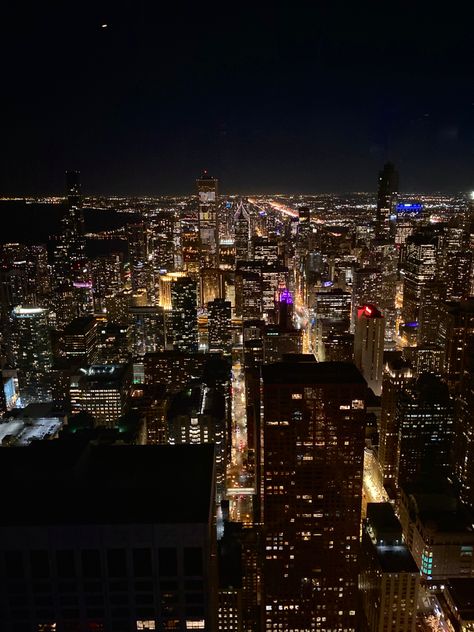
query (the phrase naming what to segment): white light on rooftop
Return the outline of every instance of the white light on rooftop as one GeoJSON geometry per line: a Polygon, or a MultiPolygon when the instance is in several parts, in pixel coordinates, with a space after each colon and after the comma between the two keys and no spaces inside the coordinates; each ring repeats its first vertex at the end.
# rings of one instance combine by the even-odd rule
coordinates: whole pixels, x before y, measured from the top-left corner
{"type": "Polygon", "coordinates": [[[20,306],[14,308],[15,315],[16,314],[23,315],[36,314],[43,313],[45,310],[42,308],[24,308],[20,306]]]}

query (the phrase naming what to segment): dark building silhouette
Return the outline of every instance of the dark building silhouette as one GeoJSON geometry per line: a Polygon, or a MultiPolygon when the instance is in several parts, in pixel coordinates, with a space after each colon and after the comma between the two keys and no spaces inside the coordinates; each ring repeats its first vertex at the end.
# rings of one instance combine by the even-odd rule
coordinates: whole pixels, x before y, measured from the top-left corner
{"type": "Polygon", "coordinates": [[[11,476],[11,484],[3,496],[4,512],[0,529],[0,627],[3,632],[49,630],[111,630],[118,632],[137,630],[216,630],[216,549],[213,523],[214,505],[213,446],[96,446],[79,442],[43,442],[31,448],[11,448],[5,451],[0,464],[1,477],[11,476]]]}
{"type": "Polygon", "coordinates": [[[376,237],[386,239],[390,237],[394,237],[394,222],[391,222],[391,216],[395,211],[395,207],[399,186],[399,176],[393,164],[389,162],[384,165],[383,170],[379,173],[377,201],[376,224],[376,237]]]}

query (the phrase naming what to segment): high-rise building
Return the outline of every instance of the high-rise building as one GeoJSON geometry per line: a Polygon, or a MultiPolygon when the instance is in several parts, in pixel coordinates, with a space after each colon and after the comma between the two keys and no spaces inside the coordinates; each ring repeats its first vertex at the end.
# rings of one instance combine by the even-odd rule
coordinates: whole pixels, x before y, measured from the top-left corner
{"type": "Polygon", "coordinates": [[[446,339],[446,374],[450,388],[455,400],[455,411],[454,444],[453,448],[455,476],[458,485],[461,501],[474,510],[474,354],[474,299],[464,301],[449,304],[447,310],[446,339]]]}
{"type": "Polygon", "coordinates": [[[361,507],[365,417],[366,382],[353,364],[289,361],[269,365],[262,367],[263,385],[263,417],[261,429],[261,455],[259,485],[262,512],[261,519],[265,526],[264,594],[263,611],[265,630],[332,630],[343,629],[353,632],[356,628],[358,557],[361,507]]]}
{"type": "Polygon", "coordinates": [[[84,218],[82,207],[82,195],[79,171],[66,171],[66,199],[63,216],[61,220],[61,232],[57,239],[55,250],[55,278],[57,286],[69,286],[77,278],[77,271],[85,257],[84,218]]]}
{"type": "Polygon", "coordinates": [[[206,367],[211,358],[211,354],[179,351],[174,350],[155,353],[146,354],[144,358],[144,375],[146,384],[164,384],[169,393],[176,393],[186,388],[189,383],[197,381],[202,382],[204,378],[206,367]]]}
{"type": "Polygon", "coordinates": [[[396,413],[399,432],[398,459],[398,471],[397,475],[399,484],[408,481],[412,482],[433,474],[447,476],[451,474],[451,451],[453,435],[453,407],[447,385],[437,377],[431,374],[422,374],[417,380],[407,384],[398,399],[396,413]]]}
{"type": "Polygon", "coordinates": [[[436,237],[429,233],[416,233],[408,238],[404,247],[402,264],[403,286],[403,306],[402,315],[405,322],[418,322],[419,318],[422,298],[422,292],[426,283],[433,281],[436,277],[437,271],[438,241],[436,237]]]}
{"type": "Polygon", "coordinates": [[[329,341],[335,341],[334,336],[342,336],[349,334],[351,307],[351,294],[338,288],[332,288],[328,291],[321,291],[316,293],[316,300],[314,313],[316,322],[313,330],[315,334],[315,342],[314,346],[317,357],[320,361],[333,359],[328,357],[328,351],[327,346],[329,341]]]}
{"type": "Polygon", "coordinates": [[[383,282],[383,274],[381,268],[377,267],[365,267],[354,270],[352,292],[352,304],[351,331],[353,334],[358,316],[358,309],[361,305],[368,304],[374,304],[379,305],[382,294],[383,282]]]}
{"type": "Polygon", "coordinates": [[[397,403],[401,393],[412,378],[413,372],[409,363],[399,358],[395,358],[387,362],[384,368],[382,387],[381,414],[379,445],[379,460],[382,471],[384,485],[392,497],[395,495],[394,491],[397,487],[399,451],[399,417],[397,413],[397,403]]]}
{"type": "Polygon", "coordinates": [[[395,209],[399,187],[399,176],[393,164],[389,162],[384,165],[383,170],[379,173],[377,201],[376,222],[376,236],[383,239],[394,238],[394,222],[391,216],[395,214],[395,209]]]}
{"type": "Polygon", "coordinates": [[[70,399],[73,412],[88,411],[93,417],[97,426],[104,426],[113,427],[117,421],[128,409],[132,375],[130,365],[126,364],[110,365],[93,365],[80,369],[78,373],[72,376],[70,382],[70,399]]]}
{"type": "Polygon", "coordinates": [[[217,298],[223,298],[225,293],[224,286],[224,276],[222,271],[218,268],[202,268],[200,272],[200,305],[205,309],[208,303],[217,298]]]}
{"type": "Polygon", "coordinates": [[[135,293],[142,290],[146,291],[147,300],[147,304],[151,305],[155,303],[156,299],[155,291],[154,272],[152,262],[152,234],[148,224],[143,222],[127,225],[128,256],[130,267],[132,291],[135,293]]]}
{"type": "Polygon", "coordinates": [[[383,316],[374,304],[366,304],[358,309],[354,338],[354,363],[360,370],[366,379],[369,386],[378,397],[381,393],[382,383],[384,339],[384,330],[385,324],[383,316]]]}
{"type": "Polygon", "coordinates": [[[403,540],[402,528],[390,503],[369,503],[367,507],[367,517],[364,521],[361,552],[361,570],[359,582],[366,625],[365,629],[369,632],[415,632],[420,578],[419,570],[409,550],[403,540]]]}
{"type": "Polygon", "coordinates": [[[195,280],[189,277],[182,277],[177,279],[172,283],[171,292],[172,314],[173,342],[173,346],[176,350],[192,352],[198,349],[197,303],[197,284],[195,280]]]}
{"type": "Polygon", "coordinates": [[[112,253],[114,254],[99,256],[90,261],[91,272],[92,288],[94,303],[94,312],[97,314],[106,313],[106,297],[111,294],[119,292],[122,288],[122,274],[123,262],[121,253],[112,253]]]}
{"type": "Polygon", "coordinates": [[[247,260],[249,255],[250,225],[250,217],[248,212],[242,201],[240,201],[234,217],[235,235],[235,258],[237,261],[242,260],[247,260]]]}
{"type": "Polygon", "coordinates": [[[298,236],[300,240],[304,240],[308,238],[308,237],[311,232],[311,212],[309,206],[300,206],[298,209],[298,217],[299,221],[298,226],[298,236]]]}
{"type": "Polygon", "coordinates": [[[253,260],[263,262],[266,264],[279,264],[279,246],[276,240],[263,237],[252,237],[252,244],[253,260]]]}
{"type": "Polygon", "coordinates": [[[163,351],[165,347],[165,321],[163,308],[159,306],[145,306],[141,307],[129,307],[129,320],[131,327],[131,342],[132,352],[135,357],[139,357],[151,352],[163,351]]]}
{"type": "Polygon", "coordinates": [[[265,265],[264,262],[261,268],[262,290],[262,304],[265,318],[271,322],[275,319],[272,318],[275,307],[275,295],[280,287],[288,287],[289,273],[288,268],[277,264],[273,264],[265,265]]]}
{"type": "Polygon", "coordinates": [[[200,266],[200,246],[199,233],[197,230],[189,228],[188,230],[183,230],[181,236],[181,247],[183,266],[184,271],[189,274],[195,274],[199,272],[200,266]]]}
{"type": "Polygon", "coordinates": [[[219,503],[225,496],[227,440],[225,404],[225,399],[220,391],[202,384],[176,394],[170,404],[167,414],[167,430],[168,442],[175,445],[182,444],[190,444],[213,443],[215,447],[215,458],[216,502],[219,503]]]}
{"type": "Polygon", "coordinates": [[[218,181],[205,172],[202,176],[196,180],[198,196],[198,221],[199,243],[200,259],[201,265],[206,265],[212,267],[217,264],[216,258],[218,251],[218,211],[217,207],[218,203],[218,181]]]}
{"type": "Polygon", "coordinates": [[[4,509],[9,518],[0,525],[0,627],[3,632],[25,631],[108,630],[115,632],[162,630],[214,632],[217,628],[217,585],[213,446],[84,445],[82,441],[44,441],[35,447],[4,450],[0,467],[2,478],[13,477],[3,496],[4,509]],[[28,499],[26,503],[18,503],[18,498],[28,499]],[[38,492],[48,487],[48,494],[38,492]]]}
{"type": "Polygon", "coordinates": [[[263,309],[262,282],[261,273],[244,271],[238,270],[235,275],[236,312],[236,316],[245,319],[257,319],[261,318],[263,309]]]}
{"type": "Polygon", "coordinates": [[[219,351],[230,354],[232,346],[231,317],[231,303],[221,298],[217,298],[207,304],[208,318],[208,341],[209,351],[219,351]]]}
{"type": "Polygon", "coordinates": [[[474,578],[474,532],[472,527],[473,519],[472,512],[462,505],[448,486],[437,478],[431,478],[418,483],[402,485],[400,492],[399,517],[403,530],[404,540],[411,552],[424,580],[437,585],[449,578],[474,578]]]}
{"type": "Polygon", "coordinates": [[[85,365],[93,364],[97,361],[98,355],[98,339],[97,322],[95,318],[91,316],[83,316],[75,319],[68,324],[64,330],[63,334],[64,340],[64,351],[67,358],[72,361],[76,361],[80,364],[85,365]]]}
{"type": "Polygon", "coordinates": [[[13,309],[12,316],[12,333],[10,343],[11,354],[15,366],[18,370],[18,376],[21,400],[24,405],[35,402],[48,401],[51,397],[51,391],[49,381],[49,375],[52,364],[52,350],[48,319],[48,310],[42,308],[18,306],[13,309]]]}

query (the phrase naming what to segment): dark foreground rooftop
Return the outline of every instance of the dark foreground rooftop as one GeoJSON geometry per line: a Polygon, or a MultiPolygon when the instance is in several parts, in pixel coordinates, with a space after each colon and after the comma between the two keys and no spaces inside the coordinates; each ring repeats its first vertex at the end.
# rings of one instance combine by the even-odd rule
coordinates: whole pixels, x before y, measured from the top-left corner
{"type": "Polygon", "coordinates": [[[127,445],[118,446],[94,445],[79,440],[66,444],[62,442],[40,442],[27,448],[10,448],[3,450],[0,462],[0,478],[6,483],[2,490],[2,513],[0,525],[71,524],[108,524],[129,523],[148,524],[171,523],[208,523],[213,497],[214,445],[153,446],[127,445]]]}
{"type": "Polygon", "coordinates": [[[341,362],[315,362],[285,361],[262,366],[264,384],[324,384],[328,383],[341,384],[366,384],[365,379],[357,368],[353,363],[341,362]]]}

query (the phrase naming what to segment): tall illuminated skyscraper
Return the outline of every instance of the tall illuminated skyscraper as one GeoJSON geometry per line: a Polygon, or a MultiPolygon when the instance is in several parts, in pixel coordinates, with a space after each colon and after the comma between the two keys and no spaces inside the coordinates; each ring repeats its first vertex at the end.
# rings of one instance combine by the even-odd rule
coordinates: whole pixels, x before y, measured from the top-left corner
{"type": "Polygon", "coordinates": [[[18,371],[20,395],[24,404],[51,400],[51,392],[48,379],[52,364],[52,352],[48,321],[48,310],[40,308],[18,306],[13,309],[12,316],[12,325],[11,350],[14,363],[18,371]]]}
{"type": "Polygon", "coordinates": [[[364,376],[369,386],[378,397],[381,393],[383,366],[384,335],[385,321],[383,316],[374,304],[366,304],[358,309],[354,340],[354,362],[364,376]]]}
{"type": "Polygon", "coordinates": [[[201,265],[207,265],[212,267],[216,262],[216,258],[218,253],[218,226],[217,209],[218,181],[205,172],[202,176],[196,180],[198,195],[198,221],[200,257],[201,265]]]}
{"type": "Polygon", "coordinates": [[[413,377],[412,367],[406,362],[400,359],[393,359],[386,364],[383,376],[382,389],[381,414],[379,448],[379,461],[381,466],[384,486],[392,492],[397,486],[399,450],[400,439],[399,434],[399,424],[400,418],[397,414],[397,404],[402,392],[413,377]]]}
{"type": "Polygon", "coordinates": [[[55,250],[55,265],[56,285],[62,287],[69,286],[73,280],[77,280],[75,276],[78,268],[85,257],[85,233],[80,176],[80,171],[66,171],[66,198],[63,215],[61,221],[61,232],[57,239],[55,250]]]}
{"type": "Polygon", "coordinates": [[[379,173],[378,188],[376,223],[376,237],[385,239],[389,238],[394,238],[394,221],[391,222],[391,217],[395,212],[395,208],[399,186],[399,176],[393,164],[389,162],[384,165],[383,170],[379,173]]]}
{"type": "Polygon", "coordinates": [[[358,559],[361,507],[365,419],[366,382],[353,364],[289,360],[262,367],[264,416],[261,428],[260,496],[262,511],[261,520],[265,526],[264,593],[264,630],[345,630],[352,632],[356,629],[358,559]]]}
{"type": "Polygon", "coordinates": [[[221,351],[225,353],[230,353],[232,348],[231,315],[231,302],[221,298],[216,298],[207,304],[208,318],[209,351],[221,351]]]}
{"type": "Polygon", "coordinates": [[[250,217],[247,210],[241,201],[238,206],[234,217],[235,235],[235,244],[236,256],[235,254],[236,261],[243,260],[247,260],[249,255],[250,224],[250,217]]]}
{"type": "Polygon", "coordinates": [[[426,284],[435,280],[437,272],[438,242],[436,237],[430,233],[424,233],[420,232],[407,238],[404,250],[402,264],[401,263],[403,278],[403,307],[402,316],[406,322],[418,322],[420,314],[423,290],[426,284]]]}
{"type": "Polygon", "coordinates": [[[195,280],[189,277],[179,277],[173,282],[171,288],[172,318],[173,340],[173,345],[175,350],[193,352],[198,350],[197,304],[197,284],[195,280]]]}

